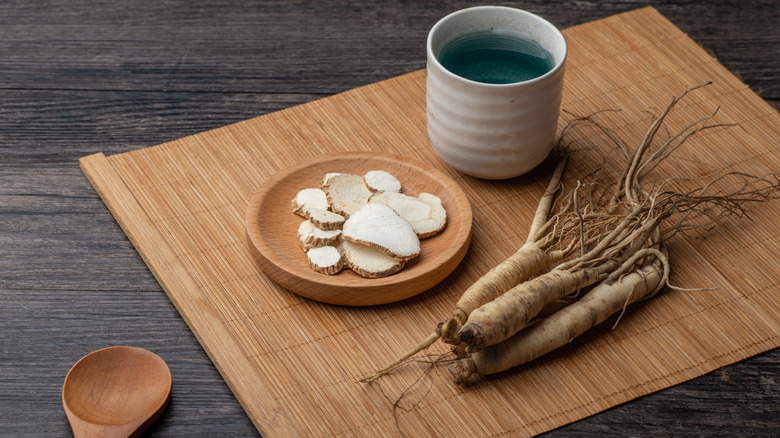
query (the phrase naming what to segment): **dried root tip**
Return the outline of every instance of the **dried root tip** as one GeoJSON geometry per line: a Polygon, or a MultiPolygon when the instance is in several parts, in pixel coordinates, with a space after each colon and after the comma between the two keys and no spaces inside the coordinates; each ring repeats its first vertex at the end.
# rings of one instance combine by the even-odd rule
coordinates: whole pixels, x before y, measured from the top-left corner
{"type": "Polygon", "coordinates": [[[466,324],[460,329],[459,334],[460,341],[466,345],[466,352],[476,352],[482,349],[484,345],[484,340],[479,328],[472,324],[466,324]]]}
{"type": "Polygon", "coordinates": [[[406,362],[406,360],[419,352],[428,348],[439,339],[439,334],[435,331],[419,344],[411,350],[407,352],[393,362],[369,375],[361,379],[360,382],[369,383],[391,372],[396,368],[406,362]]]}
{"type": "Polygon", "coordinates": [[[438,332],[440,333],[442,341],[449,344],[456,344],[460,343],[459,332],[463,323],[467,320],[467,316],[464,311],[460,309],[457,309],[450,318],[439,325],[438,332]]]}
{"type": "Polygon", "coordinates": [[[454,364],[449,367],[449,371],[453,378],[454,383],[459,385],[463,383],[476,372],[476,366],[474,361],[469,357],[457,360],[454,364]]]}

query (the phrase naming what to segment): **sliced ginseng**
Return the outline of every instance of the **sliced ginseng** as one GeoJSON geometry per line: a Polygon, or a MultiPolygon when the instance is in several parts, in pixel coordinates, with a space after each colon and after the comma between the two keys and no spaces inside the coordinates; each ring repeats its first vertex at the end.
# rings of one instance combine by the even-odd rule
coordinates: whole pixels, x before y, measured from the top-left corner
{"type": "Polygon", "coordinates": [[[401,184],[399,180],[391,174],[382,170],[373,170],[366,173],[363,178],[366,186],[373,192],[394,192],[396,193],[401,191],[401,184]]]}
{"type": "Polygon", "coordinates": [[[447,215],[439,197],[428,193],[422,193],[416,198],[404,194],[392,192],[377,192],[370,199],[369,203],[378,203],[386,205],[393,209],[396,213],[410,224],[419,238],[426,238],[437,234],[445,228],[447,215]]]}
{"type": "Polygon", "coordinates": [[[326,173],[326,174],[323,178],[320,183],[320,187],[324,188],[328,183],[332,177],[336,176],[341,174],[342,173],[334,172],[329,172],[331,173],[326,173]]]}
{"type": "Polygon", "coordinates": [[[298,234],[299,242],[303,250],[306,251],[312,247],[325,246],[336,246],[340,242],[341,230],[324,230],[318,227],[308,219],[300,223],[298,230],[298,234]]]}
{"type": "Polygon", "coordinates": [[[306,211],[311,208],[317,208],[327,210],[329,209],[329,205],[326,193],[322,190],[318,188],[307,188],[299,191],[293,199],[292,204],[293,212],[301,216],[306,217],[306,211]]]}
{"type": "Polygon", "coordinates": [[[305,217],[311,221],[314,225],[323,230],[336,230],[341,229],[346,219],[343,215],[319,208],[309,208],[305,210],[305,217]]]}
{"type": "Polygon", "coordinates": [[[403,260],[394,258],[375,248],[361,244],[343,240],[341,246],[345,260],[347,266],[355,272],[360,275],[367,278],[379,278],[391,275],[402,269],[405,264],[403,260]]]}
{"type": "Polygon", "coordinates": [[[370,203],[355,211],[344,223],[342,233],[344,239],[376,248],[392,257],[404,260],[408,260],[419,255],[420,251],[420,241],[411,225],[386,205],[378,203],[370,203]]]}
{"type": "Polygon", "coordinates": [[[338,273],[344,267],[344,260],[342,255],[336,247],[332,246],[322,246],[311,248],[306,252],[310,267],[315,271],[321,273],[331,275],[338,273]]]}
{"type": "Polygon", "coordinates": [[[342,215],[347,218],[367,203],[372,193],[365,185],[361,176],[349,174],[336,174],[327,179],[323,186],[331,211],[342,215]]]}

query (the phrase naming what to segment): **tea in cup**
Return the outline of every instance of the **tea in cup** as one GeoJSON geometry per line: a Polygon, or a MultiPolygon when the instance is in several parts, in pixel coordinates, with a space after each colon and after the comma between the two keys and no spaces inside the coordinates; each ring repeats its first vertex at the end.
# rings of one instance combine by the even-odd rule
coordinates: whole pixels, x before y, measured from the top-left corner
{"type": "Polygon", "coordinates": [[[560,31],[543,18],[519,9],[497,6],[480,6],[457,11],[441,19],[430,31],[427,42],[427,70],[426,99],[428,130],[433,149],[447,164],[469,175],[485,179],[502,179],[522,175],[540,164],[551,152],[555,138],[562,95],[567,45],[560,31]]]}

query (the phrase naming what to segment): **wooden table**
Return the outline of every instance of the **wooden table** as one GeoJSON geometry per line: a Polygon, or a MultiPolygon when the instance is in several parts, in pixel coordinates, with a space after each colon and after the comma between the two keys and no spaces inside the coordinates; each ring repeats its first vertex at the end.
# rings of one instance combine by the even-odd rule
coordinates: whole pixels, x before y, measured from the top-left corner
{"type": "MultiPolygon", "coordinates": [[[[61,404],[60,389],[68,368],[87,352],[111,345],[133,345],[156,351],[170,366],[174,380],[171,406],[151,431],[152,436],[256,436],[256,430],[178,313],[79,169],[78,158],[97,152],[115,154],[161,143],[309,101],[423,68],[425,36],[435,21],[449,12],[469,5],[464,1],[422,2],[247,2],[129,1],[125,2],[63,1],[42,3],[13,0],[0,4],[0,436],[68,436],[70,432],[61,404]]],[[[553,431],[549,435],[768,435],[780,431],[780,351],[775,350],[553,431]]],[[[775,0],[752,1],[552,2],[536,0],[508,4],[538,13],[563,28],[651,4],[776,107],[780,102],[780,11],[775,0]]]]}

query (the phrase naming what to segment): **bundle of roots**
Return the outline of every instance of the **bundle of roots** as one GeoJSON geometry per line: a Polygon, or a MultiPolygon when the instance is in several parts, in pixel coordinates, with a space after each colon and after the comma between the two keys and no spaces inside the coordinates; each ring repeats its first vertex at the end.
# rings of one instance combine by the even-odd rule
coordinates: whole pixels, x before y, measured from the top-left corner
{"type": "Polygon", "coordinates": [[[664,288],[676,288],[669,284],[670,264],[666,246],[671,236],[694,229],[707,229],[727,215],[744,215],[748,204],[777,196],[780,183],[776,175],[753,176],[740,172],[723,170],[695,178],[688,177],[649,179],[655,169],[691,137],[705,130],[727,126],[712,122],[717,110],[660,140],[657,135],[668,115],[684,97],[704,84],[689,89],[674,98],[652,122],[638,145],[631,150],[597,120],[598,113],[573,119],[562,132],[556,152],[559,160],[535,213],[526,242],[506,260],[488,272],[464,292],[450,317],[439,323],[431,335],[392,363],[364,378],[367,383],[389,373],[438,341],[450,344],[457,358],[450,368],[455,383],[463,383],[474,374],[485,375],[504,371],[537,358],[563,345],[637,301],[651,298],[664,288]],[[612,178],[601,168],[581,178],[568,191],[562,184],[568,157],[567,131],[581,122],[595,127],[623,152],[627,162],[618,176],[612,178]]]}

